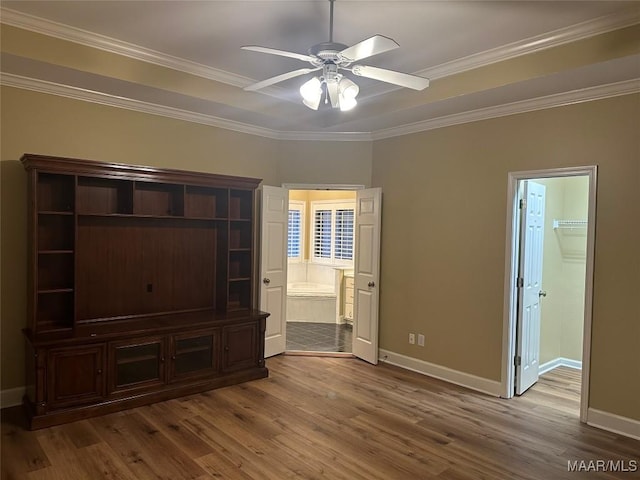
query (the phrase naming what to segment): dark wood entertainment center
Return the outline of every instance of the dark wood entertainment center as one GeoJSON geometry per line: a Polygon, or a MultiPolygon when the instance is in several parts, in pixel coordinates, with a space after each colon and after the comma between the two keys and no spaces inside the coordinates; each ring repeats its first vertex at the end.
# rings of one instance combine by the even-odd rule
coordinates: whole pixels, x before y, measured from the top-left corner
{"type": "Polygon", "coordinates": [[[268,376],[264,360],[265,321],[268,314],[255,309],[255,191],[260,181],[256,179],[26,154],[20,159],[28,173],[29,223],[28,308],[26,369],[28,386],[25,401],[32,430],[268,376]]]}

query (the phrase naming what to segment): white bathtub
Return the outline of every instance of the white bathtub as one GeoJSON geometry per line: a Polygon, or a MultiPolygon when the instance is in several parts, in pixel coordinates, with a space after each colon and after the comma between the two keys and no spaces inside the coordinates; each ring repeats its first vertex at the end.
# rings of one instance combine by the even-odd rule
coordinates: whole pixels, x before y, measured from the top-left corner
{"type": "Polygon", "coordinates": [[[340,323],[340,290],[342,275],[342,271],[330,266],[302,262],[288,265],[288,276],[286,314],[286,321],[324,323],[340,323]]]}
{"type": "Polygon", "coordinates": [[[330,285],[319,284],[306,282],[287,284],[287,321],[300,322],[327,323],[336,323],[337,319],[338,298],[335,289],[330,285]]]}
{"type": "Polygon", "coordinates": [[[287,286],[287,295],[300,297],[317,296],[323,296],[336,297],[335,287],[332,285],[321,284],[308,282],[301,282],[297,283],[289,283],[287,286]]]}

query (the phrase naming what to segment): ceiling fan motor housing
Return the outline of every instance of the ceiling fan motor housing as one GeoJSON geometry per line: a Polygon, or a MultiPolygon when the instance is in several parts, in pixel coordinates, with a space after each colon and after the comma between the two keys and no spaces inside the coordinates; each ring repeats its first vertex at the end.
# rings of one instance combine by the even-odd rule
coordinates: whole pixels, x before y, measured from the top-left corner
{"type": "Polygon", "coordinates": [[[316,57],[322,61],[322,63],[330,62],[339,63],[343,60],[337,54],[348,47],[344,44],[331,42],[324,42],[313,46],[308,50],[309,54],[316,57]]]}

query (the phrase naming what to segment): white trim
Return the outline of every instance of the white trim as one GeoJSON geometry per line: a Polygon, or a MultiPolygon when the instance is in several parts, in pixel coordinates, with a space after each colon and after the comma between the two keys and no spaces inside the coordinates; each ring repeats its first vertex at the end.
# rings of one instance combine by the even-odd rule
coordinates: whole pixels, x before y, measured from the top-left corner
{"type": "Polygon", "coordinates": [[[105,51],[149,63],[170,68],[176,70],[230,85],[244,87],[254,83],[252,79],[164,53],[103,35],[3,7],[0,11],[3,25],[4,24],[56,38],[105,51]]]}
{"type": "Polygon", "coordinates": [[[24,396],[26,392],[26,388],[23,386],[14,388],[2,390],[0,392],[0,408],[4,408],[16,406],[21,404],[24,396]]]}
{"type": "Polygon", "coordinates": [[[275,136],[273,137],[279,140],[304,141],[369,141],[373,140],[372,132],[322,132],[300,131],[274,131],[275,136]]]}
{"type": "Polygon", "coordinates": [[[473,69],[512,59],[523,55],[530,54],[584,39],[633,25],[640,21],[640,11],[634,7],[626,10],[559,29],[471,55],[416,72],[415,74],[433,80],[460,73],[473,69]]]}
{"type": "Polygon", "coordinates": [[[574,360],[563,357],[559,357],[554,359],[543,364],[539,365],[538,374],[541,375],[561,366],[581,370],[582,368],[582,361],[574,360]]]}
{"type": "MultiPolygon", "coordinates": [[[[0,16],[5,24],[42,34],[162,66],[234,86],[243,87],[252,84],[255,80],[191,61],[92,32],[7,8],[0,8],[0,16]]],[[[441,78],[558,46],[633,25],[640,20],[640,14],[636,8],[629,9],[558,29],[482,52],[474,54],[419,71],[414,74],[432,79],[441,78]]]]}
{"type": "Polygon", "coordinates": [[[621,416],[592,408],[588,408],[588,418],[586,422],[588,425],[638,440],[640,440],[640,421],[626,417],[621,416]]]}
{"type": "Polygon", "coordinates": [[[276,138],[277,132],[273,130],[217,117],[210,115],[192,112],[176,108],[112,95],[90,90],[37,79],[33,79],[3,72],[0,78],[0,84],[7,86],[25,89],[47,94],[51,94],[68,98],[120,108],[153,115],[157,115],[189,122],[207,125],[263,137],[276,138]]]}
{"type": "Polygon", "coordinates": [[[502,374],[502,388],[501,397],[510,398],[514,396],[514,371],[513,360],[515,353],[515,341],[516,303],[517,291],[515,283],[519,245],[518,226],[517,189],[520,181],[529,179],[580,176],[587,176],[589,180],[585,284],[583,342],[580,421],[586,423],[589,400],[589,384],[592,326],[593,291],[596,213],[597,166],[583,166],[519,172],[509,172],[508,177],[505,262],[503,319],[502,374]]]}
{"type": "Polygon", "coordinates": [[[373,140],[377,140],[467,123],[506,116],[581,103],[640,92],[640,78],[620,82],[559,93],[541,97],[525,100],[453,114],[390,128],[382,129],[372,133],[373,140]]]}
{"type": "Polygon", "coordinates": [[[496,397],[500,396],[501,390],[501,386],[500,382],[480,377],[414,358],[379,348],[379,357],[384,363],[388,363],[405,369],[419,373],[474,390],[496,397]]]}
{"type": "Polygon", "coordinates": [[[309,263],[314,264],[327,265],[342,268],[353,268],[355,259],[355,229],[356,201],[347,199],[329,199],[325,200],[315,200],[309,201],[309,207],[310,213],[309,217],[310,230],[309,228],[310,242],[309,263]],[[336,237],[335,239],[337,216],[336,212],[340,209],[345,210],[353,210],[353,225],[354,229],[352,233],[353,238],[352,251],[352,259],[348,260],[336,258],[336,237]],[[319,210],[331,210],[330,248],[330,257],[316,257],[316,212],[319,210]]]}
{"type": "Polygon", "coordinates": [[[290,190],[345,190],[349,191],[365,189],[365,185],[336,184],[313,184],[291,183],[283,183],[281,186],[290,190]]]}
{"type": "Polygon", "coordinates": [[[117,96],[95,91],[2,72],[0,76],[0,85],[25,89],[109,106],[201,124],[253,135],[279,140],[318,141],[368,141],[377,140],[494,118],[624,95],[640,92],[640,78],[568,92],[450,115],[373,132],[309,132],[301,131],[293,132],[279,131],[213,116],[117,96]]]}

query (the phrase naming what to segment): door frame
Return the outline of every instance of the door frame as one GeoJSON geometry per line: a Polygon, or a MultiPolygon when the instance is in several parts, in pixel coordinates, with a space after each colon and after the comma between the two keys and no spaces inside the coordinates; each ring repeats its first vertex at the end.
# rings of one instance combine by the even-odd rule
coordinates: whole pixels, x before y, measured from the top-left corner
{"type": "Polygon", "coordinates": [[[592,166],[584,166],[513,172],[508,173],[505,261],[503,323],[502,362],[501,385],[503,398],[512,398],[514,394],[514,364],[518,290],[516,284],[518,275],[520,214],[518,206],[519,198],[519,183],[524,180],[532,180],[544,178],[585,176],[589,178],[585,286],[583,342],[580,421],[586,424],[589,401],[590,358],[591,352],[593,289],[596,217],[597,165],[592,166]]]}
{"type": "MultiPolygon", "coordinates": [[[[289,183],[282,183],[280,186],[287,189],[290,193],[291,190],[317,190],[354,191],[363,190],[367,188],[365,185],[359,184],[327,184],[289,183]]],[[[332,352],[325,354],[321,352],[314,352],[314,355],[319,356],[323,356],[327,355],[334,356],[354,357],[353,353],[332,352]]],[[[286,323],[286,299],[285,301],[285,306],[283,312],[285,325],[286,323]]],[[[285,286],[285,297],[288,289],[285,286]]],[[[286,344],[284,352],[287,353],[286,344]]],[[[285,334],[285,340],[286,338],[286,332],[285,334]]]]}

